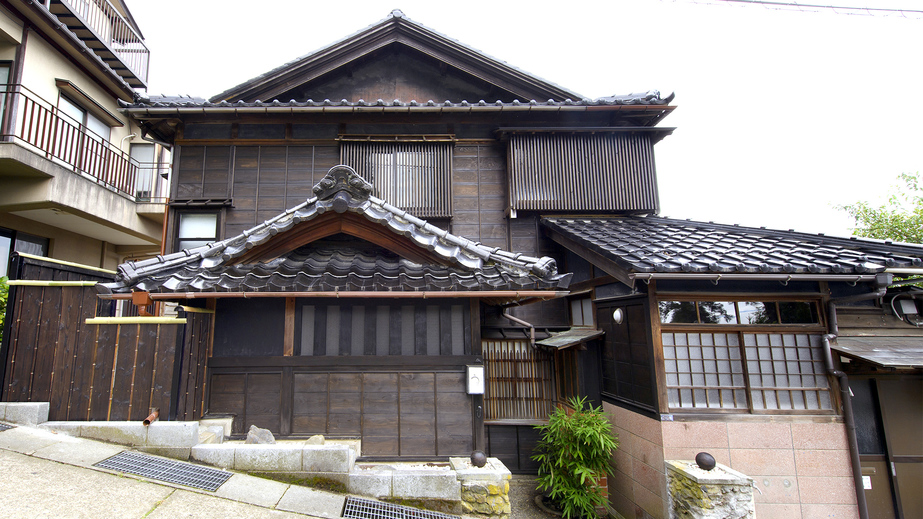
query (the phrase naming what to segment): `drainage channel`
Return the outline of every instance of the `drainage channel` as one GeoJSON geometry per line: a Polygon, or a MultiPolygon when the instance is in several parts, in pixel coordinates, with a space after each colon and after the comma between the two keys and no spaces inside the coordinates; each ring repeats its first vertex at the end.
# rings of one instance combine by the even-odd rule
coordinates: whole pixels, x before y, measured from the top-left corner
{"type": "Polygon", "coordinates": [[[350,519],[461,519],[460,516],[452,515],[382,502],[352,497],[347,497],[342,517],[350,519]]]}
{"type": "Polygon", "coordinates": [[[175,461],[135,452],[124,451],[93,465],[98,467],[115,471],[133,474],[147,478],[201,489],[211,491],[215,491],[232,476],[232,473],[186,462],[175,461]]]}
{"type": "Polygon", "coordinates": [[[4,423],[0,423],[0,431],[3,431],[14,428],[16,426],[6,424],[4,423]]]}

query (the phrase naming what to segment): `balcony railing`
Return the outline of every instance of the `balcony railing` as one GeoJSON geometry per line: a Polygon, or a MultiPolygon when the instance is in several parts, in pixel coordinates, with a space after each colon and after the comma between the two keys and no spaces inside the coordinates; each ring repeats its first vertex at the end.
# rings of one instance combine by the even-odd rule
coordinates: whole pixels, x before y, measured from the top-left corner
{"type": "MultiPolygon", "coordinates": [[[[150,53],[143,40],[130,24],[107,0],[58,0],[84,25],[142,82],[146,85],[148,74],[150,53]]],[[[106,61],[107,57],[104,52],[87,42],[90,47],[106,61]]],[[[51,10],[53,2],[49,1],[48,5],[51,10]]],[[[86,41],[76,30],[77,35],[86,41]]],[[[62,14],[55,13],[60,19],[62,14]]]]}
{"type": "Polygon", "coordinates": [[[6,111],[12,111],[8,132],[0,132],[0,140],[19,142],[58,165],[90,178],[104,186],[136,201],[164,202],[168,195],[169,164],[157,162],[140,162],[104,138],[60,112],[56,107],[21,85],[0,86],[0,120],[5,120],[6,111]]]}

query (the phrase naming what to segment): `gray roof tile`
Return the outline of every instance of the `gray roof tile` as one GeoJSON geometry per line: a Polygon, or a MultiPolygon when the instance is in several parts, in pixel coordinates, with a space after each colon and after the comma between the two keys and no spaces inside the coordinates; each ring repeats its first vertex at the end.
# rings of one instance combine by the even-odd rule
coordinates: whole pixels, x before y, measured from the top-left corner
{"type": "Polygon", "coordinates": [[[870,239],[840,238],[789,231],[779,231],[647,216],[643,217],[598,217],[578,218],[550,217],[541,219],[543,224],[617,263],[630,273],[659,272],[777,274],[866,274],[882,272],[887,268],[923,267],[923,244],[902,244],[870,239]]]}

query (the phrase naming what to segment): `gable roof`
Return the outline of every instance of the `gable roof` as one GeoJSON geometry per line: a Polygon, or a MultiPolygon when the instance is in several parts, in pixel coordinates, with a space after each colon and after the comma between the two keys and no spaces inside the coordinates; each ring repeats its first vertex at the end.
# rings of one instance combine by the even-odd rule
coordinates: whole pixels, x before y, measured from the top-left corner
{"type": "Polygon", "coordinates": [[[259,99],[270,100],[299,84],[305,83],[385,46],[396,43],[415,49],[464,72],[495,85],[525,100],[540,99],[581,99],[580,95],[507,64],[409,19],[400,10],[395,9],[384,19],[342,40],[285,64],[229,89],[211,98],[212,102],[245,100],[251,102],[259,99]]]}
{"type": "MultiPolygon", "coordinates": [[[[126,294],[132,291],[145,291],[182,297],[186,294],[229,293],[298,293],[384,291],[392,292],[531,291],[553,291],[566,288],[572,275],[558,274],[555,261],[549,257],[536,258],[483,246],[427,223],[370,194],[373,188],[349,166],[334,166],[314,188],[314,197],[234,237],[204,246],[142,261],[125,263],[119,266],[116,281],[98,286],[101,294],[126,294]],[[336,249],[303,247],[313,241],[336,233],[384,235],[383,247],[393,246],[397,254],[371,254],[361,248],[349,247],[336,249]]],[[[509,294],[496,297],[514,300],[521,297],[509,294]]]]}
{"type": "Polygon", "coordinates": [[[897,268],[923,268],[923,245],[858,238],[841,238],[790,231],[782,231],[647,216],[641,217],[542,218],[542,224],[551,231],[552,238],[566,247],[580,249],[611,265],[620,279],[629,283],[636,279],[650,279],[667,275],[678,277],[707,277],[713,280],[744,275],[769,279],[856,279],[860,276],[870,276],[897,268]]]}

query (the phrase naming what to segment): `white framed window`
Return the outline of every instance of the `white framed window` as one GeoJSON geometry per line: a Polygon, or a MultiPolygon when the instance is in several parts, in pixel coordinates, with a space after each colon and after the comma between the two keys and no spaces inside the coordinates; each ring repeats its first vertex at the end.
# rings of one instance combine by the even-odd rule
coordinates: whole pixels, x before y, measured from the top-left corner
{"type": "Polygon", "coordinates": [[[217,241],[217,235],[218,212],[182,212],[178,214],[177,237],[175,250],[193,249],[217,241]]]}

